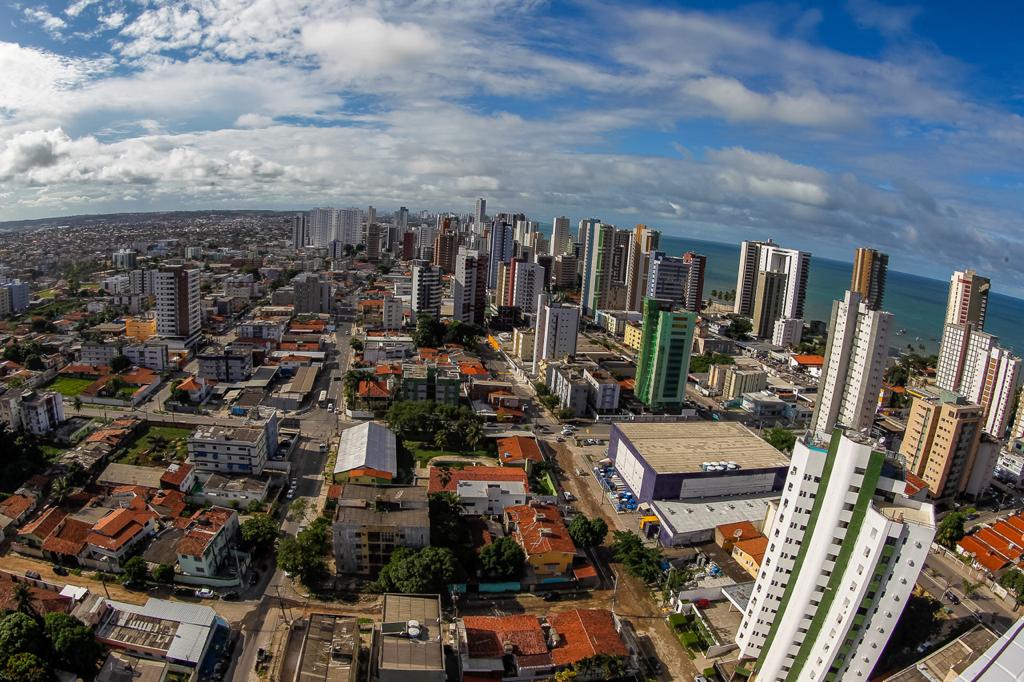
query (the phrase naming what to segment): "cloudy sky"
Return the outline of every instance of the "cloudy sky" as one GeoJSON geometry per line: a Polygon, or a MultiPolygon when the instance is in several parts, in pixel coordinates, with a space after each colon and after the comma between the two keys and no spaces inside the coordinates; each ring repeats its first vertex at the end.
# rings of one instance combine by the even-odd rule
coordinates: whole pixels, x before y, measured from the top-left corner
{"type": "Polygon", "coordinates": [[[487,197],[489,210],[521,210],[544,222],[554,215],[594,216],[623,225],[645,222],[671,233],[724,241],[766,236],[828,256],[847,259],[854,245],[872,245],[890,251],[896,269],[942,276],[953,267],[972,266],[991,275],[1002,292],[1024,294],[1024,66],[1019,3],[922,2],[918,5],[885,4],[872,0],[812,4],[543,2],[538,0],[381,0],[366,2],[304,2],[300,0],[77,0],[70,2],[6,2],[0,9],[0,220],[131,210],[218,207],[292,208],[350,204],[471,211],[476,196],[487,197]]]}

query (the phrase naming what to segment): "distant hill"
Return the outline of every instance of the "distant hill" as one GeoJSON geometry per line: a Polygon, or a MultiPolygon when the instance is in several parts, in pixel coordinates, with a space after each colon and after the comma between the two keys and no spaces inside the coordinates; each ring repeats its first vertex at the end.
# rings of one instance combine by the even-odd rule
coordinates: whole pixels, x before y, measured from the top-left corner
{"type": "Polygon", "coordinates": [[[140,222],[175,221],[192,218],[240,217],[249,216],[272,217],[290,215],[298,211],[262,210],[251,209],[235,210],[210,209],[210,210],[136,212],[128,213],[71,215],[27,220],[0,221],[0,232],[20,231],[59,226],[76,226],[115,223],[140,222]]]}

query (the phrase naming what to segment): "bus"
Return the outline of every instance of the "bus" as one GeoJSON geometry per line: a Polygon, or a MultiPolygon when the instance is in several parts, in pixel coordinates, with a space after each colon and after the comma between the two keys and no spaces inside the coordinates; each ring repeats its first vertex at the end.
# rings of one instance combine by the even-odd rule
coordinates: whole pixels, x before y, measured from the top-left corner
{"type": "Polygon", "coordinates": [[[327,406],[328,398],[328,394],[327,390],[322,390],[319,395],[318,400],[318,404],[321,408],[325,408],[327,406]]]}

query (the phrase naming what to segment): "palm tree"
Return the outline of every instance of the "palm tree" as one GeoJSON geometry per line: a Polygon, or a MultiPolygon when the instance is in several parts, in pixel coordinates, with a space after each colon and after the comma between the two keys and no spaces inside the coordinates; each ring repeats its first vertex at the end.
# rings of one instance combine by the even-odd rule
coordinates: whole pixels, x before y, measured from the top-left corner
{"type": "Polygon", "coordinates": [[[478,421],[472,421],[464,426],[463,437],[467,445],[473,450],[477,449],[484,436],[483,428],[478,421]]]}
{"type": "Polygon", "coordinates": [[[14,587],[13,596],[17,606],[17,611],[24,613],[35,618],[36,613],[32,603],[32,596],[31,591],[27,583],[20,582],[14,587]]]}
{"type": "Polygon", "coordinates": [[[80,412],[84,403],[80,397],[76,395],[73,400],[73,405],[76,412],[80,412]]]}
{"type": "Polygon", "coordinates": [[[439,479],[443,488],[447,488],[452,476],[452,471],[450,467],[443,464],[439,469],[439,479]]]}
{"type": "Polygon", "coordinates": [[[51,493],[54,499],[54,502],[58,505],[64,500],[71,488],[69,480],[67,476],[61,476],[55,479],[51,487],[51,493]]]}

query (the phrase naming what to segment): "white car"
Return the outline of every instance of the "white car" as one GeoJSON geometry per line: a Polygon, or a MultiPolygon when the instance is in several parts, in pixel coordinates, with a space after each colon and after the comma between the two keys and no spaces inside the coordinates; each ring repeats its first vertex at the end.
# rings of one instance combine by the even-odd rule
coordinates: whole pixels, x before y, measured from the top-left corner
{"type": "Polygon", "coordinates": [[[208,588],[203,588],[195,591],[195,595],[197,598],[206,599],[211,599],[216,597],[216,593],[212,590],[208,588]]]}

